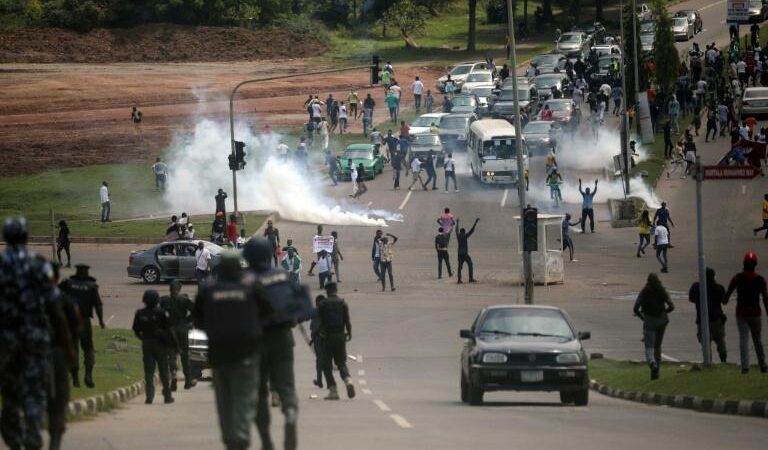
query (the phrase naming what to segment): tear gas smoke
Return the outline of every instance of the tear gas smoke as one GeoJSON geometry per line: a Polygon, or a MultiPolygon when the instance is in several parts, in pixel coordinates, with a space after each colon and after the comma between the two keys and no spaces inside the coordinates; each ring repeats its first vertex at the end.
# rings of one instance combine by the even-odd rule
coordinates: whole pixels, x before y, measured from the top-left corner
{"type": "MultiPolygon", "coordinates": [[[[237,172],[238,198],[238,209],[242,211],[251,210],[276,210],[283,219],[307,222],[340,225],[386,226],[386,220],[402,221],[402,215],[380,210],[368,210],[360,206],[340,203],[326,196],[323,192],[326,182],[310,169],[305,173],[291,162],[280,161],[273,152],[282,138],[275,133],[256,135],[253,130],[239,123],[236,128],[236,137],[246,143],[246,169],[237,172]]],[[[214,211],[214,196],[220,187],[230,194],[227,204],[232,205],[231,172],[228,168],[227,157],[230,152],[230,135],[228,126],[208,120],[202,120],[197,123],[191,136],[177,137],[168,152],[169,174],[165,198],[173,210],[202,214],[214,211]]]]}

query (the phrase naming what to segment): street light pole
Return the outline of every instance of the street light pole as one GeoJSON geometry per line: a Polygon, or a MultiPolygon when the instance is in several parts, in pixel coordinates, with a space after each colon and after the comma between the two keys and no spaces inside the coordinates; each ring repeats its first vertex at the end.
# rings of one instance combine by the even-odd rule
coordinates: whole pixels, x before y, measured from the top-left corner
{"type": "MultiPolygon", "coordinates": [[[[522,131],[520,116],[520,108],[517,79],[516,54],[516,48],[514,32],[512,0],[507,0],[508,18],[508,31],[510,46],[510,66],[512,70],[513,99],[515,107],[514,123],[516,143],[515,146],[517,159],[518,177],[517,183],[521,224],[524,217],[524,213],[527,206],[526,201],[526,197],[524,175],[524,165],[522,131]]],[[[525,304],[534,304],[534,288],[531,259],[531,252],[523,250],[523,268],[525,292],[525,304]]]]}

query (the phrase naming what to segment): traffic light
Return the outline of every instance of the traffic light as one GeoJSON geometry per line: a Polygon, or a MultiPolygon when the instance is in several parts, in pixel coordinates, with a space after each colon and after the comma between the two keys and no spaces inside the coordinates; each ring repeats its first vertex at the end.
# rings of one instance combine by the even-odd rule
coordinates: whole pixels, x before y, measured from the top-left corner
{"type": "Polygon", "coordinates": [[[538,229],[537,218],[538,212],[536,208],[528,207],[523,211],[523,251],[529,252],[538,251],[537,234],[538,229]]]}
{"type": "Polygon", "coordinates": [[[234,155],[230,153],[228,156],[229,166],[230,170],[237,170],[237,166],[236,162],[235,155],[234,155]]]}
{"type": "Polygon", "coordinates": [[[370,69],[371,81],[371,85],[375,85],[379,83],[379,77],[380,69],[379,65],[380,63],[380,59],[378,55],[373,55],[372,60],[372,64],[370,69]]]}
{"type": "Polygon", "coordinates": [[[246,145],[244,142],[239,141],[235,141],[235,159],[237,167],[237,170],[243,170],[246,164],[245,161],[245,157],[246,153],[244,149],[246,145]]]}

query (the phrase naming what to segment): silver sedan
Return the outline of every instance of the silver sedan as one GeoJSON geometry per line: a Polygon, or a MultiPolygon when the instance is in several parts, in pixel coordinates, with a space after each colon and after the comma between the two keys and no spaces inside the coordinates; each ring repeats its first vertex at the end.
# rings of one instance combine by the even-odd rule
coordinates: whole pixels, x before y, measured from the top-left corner
{"type": "MultiPolygon", "coordinates": [[[[199,241],[184,240],[180,241],[166,242],[145,250],[132,251],[129,257],[129,264],[127,268],[127,273],[129,277],[142,279],[146,283],[155,283],[174,279],[185,280],[196,280],[196,262],[195,253],[199,241]]],[[[225,249],[215,244],[203,240],[205,247],[211,252],[211,268],[215,269],[221,259],[221,254],[225,249]]]]}

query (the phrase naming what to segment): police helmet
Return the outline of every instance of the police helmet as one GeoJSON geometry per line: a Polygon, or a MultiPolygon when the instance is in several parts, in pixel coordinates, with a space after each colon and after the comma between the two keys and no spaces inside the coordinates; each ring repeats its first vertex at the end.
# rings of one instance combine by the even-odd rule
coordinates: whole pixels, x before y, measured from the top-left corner
{"type": "Polygon", "coordinates": [[[4,240],[10,245],[26,244],[28,236],[28,228],[26,218],[19,216],[12,216],[5,219],[3,230],[4,240]]]}
{"type": "Polygon", "coordinates": [[[159,302],[159,295],[158,291],[154,290],[146,290],[143,295],[143,299],[142,300],[147,306],[151,307],[156,306],[159,302]]]}
{"type": "Polygon", "coordinates": [[[268,270],[271,266],[271,261],[273,253],[272,247],[268,240],[264,238],[253,238],[246,243],[243,249],[242,255],[248,263],[251,268],[260,271],[268,270]]]}
{"type": "Polygon", "coordinates": [[[221,261],[217,269],[217,273],[219,278],[227,280],[237,280],[240,276],[242,269],[240,262],[240,258],[236,252],[230,251],[221,253],[221,261]]]}

